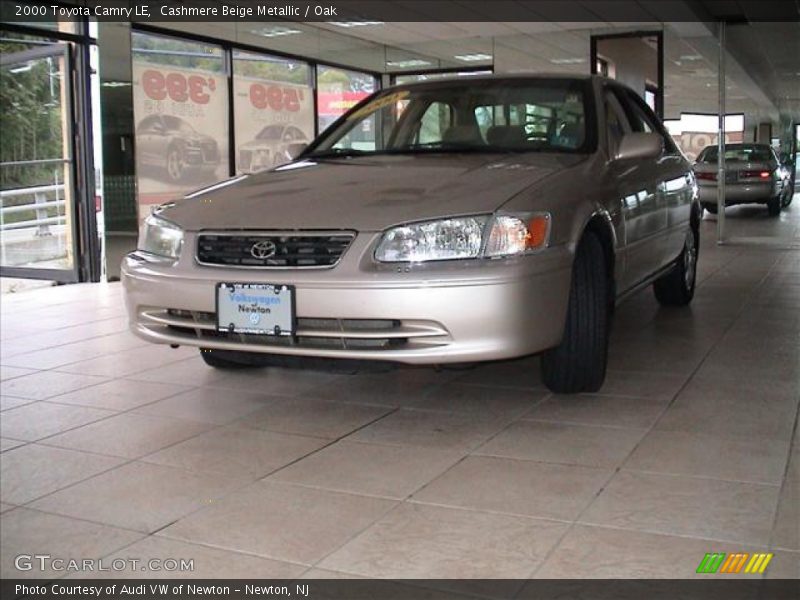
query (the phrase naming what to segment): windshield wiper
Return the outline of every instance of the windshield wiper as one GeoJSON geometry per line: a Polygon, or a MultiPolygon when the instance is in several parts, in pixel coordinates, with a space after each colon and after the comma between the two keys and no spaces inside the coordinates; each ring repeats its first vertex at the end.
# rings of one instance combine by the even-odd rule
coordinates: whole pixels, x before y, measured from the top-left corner
{"type": "Polygon", "coordinates": [[[359,156],[374,154],[374,152],[350,148],[331,148],[325,151],[315,152],[307,155],[306,158],[312,159],[323,158],[341,158],[359,156]]]}

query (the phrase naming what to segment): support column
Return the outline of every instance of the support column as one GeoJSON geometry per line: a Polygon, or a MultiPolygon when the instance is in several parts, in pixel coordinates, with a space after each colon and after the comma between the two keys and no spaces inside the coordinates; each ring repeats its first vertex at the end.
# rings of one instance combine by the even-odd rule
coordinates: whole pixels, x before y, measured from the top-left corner
{"type": "Polygon", "coordinates": [[[724,21],[719,21],[719,31],[718,94],[719,98],[718,117],[718,146],[717,201],[717,242],[720,246],[724,243],[725,221],[725,181],[726,177],[725,158],[725,126],[726,104],[726,85],[725,64],[726,42],[725,44],[726,25],[724,21]]]}

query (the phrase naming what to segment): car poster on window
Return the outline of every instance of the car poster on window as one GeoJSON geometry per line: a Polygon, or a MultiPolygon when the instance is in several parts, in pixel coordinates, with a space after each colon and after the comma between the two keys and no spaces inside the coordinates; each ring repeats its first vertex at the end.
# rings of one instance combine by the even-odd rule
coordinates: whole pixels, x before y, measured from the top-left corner
{"type": "Polygon", "coordinates": [[[307,86],[236,76],[234,83],[234,102],[237,172],[241,174],[253,173],[284,164],[293,158],[314,138],[314,119],[313,90],[307,86]]]}
{"type": "MultiPolygon", "coordinates": [[[[673,139],[688,159],[694,161],[696,158],[705,147],[711,145],[717,145],[718,141],[718,133],[699,132],[685,131],[681,133],[672,135],[673,139]]],[[[725,143],[740,143],[744,141],[744,136],[742,131],[737,132],[725,132],[725,143]]]]}
{"type": "Polygon", "coordinates": [[[218,73],[197,69],[184,69],[134,60],[133,69],[133,87],[136,158],[140,220],[148,215],[151,207],[228,177],[227,81],[218,73]]]}

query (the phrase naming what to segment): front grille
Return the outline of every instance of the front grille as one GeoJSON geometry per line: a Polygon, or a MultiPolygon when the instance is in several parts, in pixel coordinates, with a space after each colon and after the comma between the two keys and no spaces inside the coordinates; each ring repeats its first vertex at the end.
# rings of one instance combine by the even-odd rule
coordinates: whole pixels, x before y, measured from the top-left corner
{"type": "Polygon", "coordinates": [[[405,321],[389,319],[342,319],[297,317],[297,329],[294,336],[267,336],[225,332],[216,330],[216,317],[215,313],[170,309],[151,308],[143,310],[140,314],[149,329],[166,330],[170,335],[182,337],[185,344],[192,340],[195,344],[226,342],[244,346],[280,349],[301,348],[321,350],[352,351],[380,351],[444,345],[450,342],[449,333],[438,323],[423,321],[405,321]]]}
{"type": "Polygon", "coordinates": [[[260,268],[298,268],[331,267],[337,263],[353,239],[353,233],[318,234],[314,233],[290,234],[202,234],[198,236],[197,259],[200,264],[260,268]],[[255,249],[253,247],[262,242],[266,243],[255,249]]]}

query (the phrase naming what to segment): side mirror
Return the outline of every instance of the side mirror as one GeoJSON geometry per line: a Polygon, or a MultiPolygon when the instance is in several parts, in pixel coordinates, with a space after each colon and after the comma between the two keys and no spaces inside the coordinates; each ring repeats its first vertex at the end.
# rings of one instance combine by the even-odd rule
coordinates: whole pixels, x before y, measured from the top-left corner
{"type": "Polygon", "coordinates": [[[624,135],[621,141],[615,157],[613,161],[625,161],[638,159],[653,158],[660,157],[664,150],[664,144],[661,135],[654,133],[644,133],[638,132],[624,135]]]}
{"type": "Polygon", "coordinates": [[[308,145],[307,143],[300,142],[298,143],[294,143],[287,145],[286,152],[287,156],[292,160],[296,158],[306,149],[308,145]]]}

